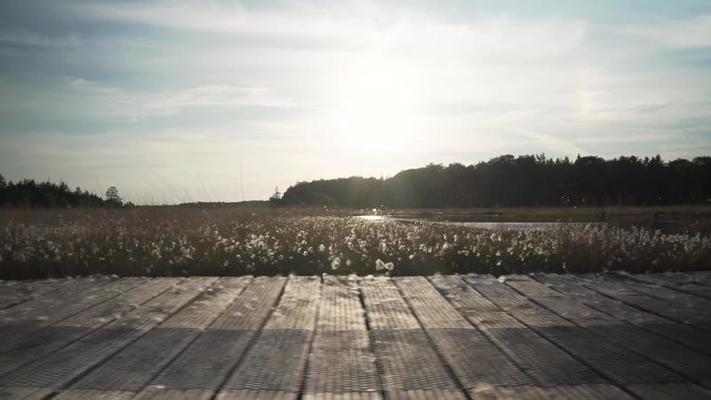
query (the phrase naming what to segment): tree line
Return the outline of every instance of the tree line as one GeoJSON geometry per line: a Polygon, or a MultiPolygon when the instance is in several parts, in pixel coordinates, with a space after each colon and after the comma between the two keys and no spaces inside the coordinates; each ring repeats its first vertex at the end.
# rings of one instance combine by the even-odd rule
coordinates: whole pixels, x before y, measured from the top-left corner
{"type": "Polygon", "coordinates": [[[124,203],[115,187],[111,187],[106,191],[106,199],[77,187],[73,191],[64,181],[57,184],[48,181],[44,182],[37,182],[31,179],[23,179],[16,182],[8,181],[0,174],[0,207],[27,207],[60,208],[105,207],[114,207],[133,206],[130,202],[124,203]]]}
{"type": "Polygon", "coordinates": [[[386,179],[356,177],[300,182],[286,190],[280,204],[310,206],[319,205],[360,208],[384,207],[397,208],[492,207],[535,206],[581,206],[701,204],[711,204],[711,157],[696,157],[691,160],[681,159],[665,162],[660,156],[648,157],[624,156],[607,160],[594,156],[549,159],[542,155],[503,155],[485,162],[469,165],[454,163],[447,166],[432,163],[426,167],[406,170],[386,179]]]}

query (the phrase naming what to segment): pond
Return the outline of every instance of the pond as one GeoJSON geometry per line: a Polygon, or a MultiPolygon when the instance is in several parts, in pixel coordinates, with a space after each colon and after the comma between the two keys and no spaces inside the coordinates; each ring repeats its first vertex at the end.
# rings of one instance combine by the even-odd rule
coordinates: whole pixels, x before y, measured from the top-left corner
{"type": "Polygon", "coordinates": [[[635,227],[653,230],[659,230],[665,233],[696,233],[694,226],[687,221],[659,220],[655,221],[645,220],[584,221],[586,222],[576,221],[497,221],[491,216],[474,216],[464,217],[460,215],[448,216],[444,214],[433,215],[411,216],[406,217],[386,215],[360,215],[356,217],[372,222],[393,221],[405,223],[425,222],[435,224],[441,224],[453,226],[463,226],[481,229],[494,230],[538,230],[557,229],[565,227],[583,227],[587,225],[595,225],[599,226],[608,225],[628,229],[635,227]]]}

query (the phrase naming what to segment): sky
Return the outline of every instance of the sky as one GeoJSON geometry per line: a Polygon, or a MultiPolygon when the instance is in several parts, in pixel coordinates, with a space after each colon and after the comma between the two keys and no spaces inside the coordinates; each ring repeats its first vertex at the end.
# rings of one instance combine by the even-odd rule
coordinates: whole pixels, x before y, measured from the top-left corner
{"type": "Polygon", "coordinates": [[[115,185],[125,199],[141,204],[266,199],[277,185],[282,190],[299,181],[357,175],[383,177],[430,163],[474,163],[504,154],[545,154],[549,157],[577,156],[661,155],[666,160],[711,154],[711,0],[541,0],[289,1],[167,0],[141,1],[1,0],[0,11],[0,173],[10,179],[60,180],[99,193],[115,185]]]}

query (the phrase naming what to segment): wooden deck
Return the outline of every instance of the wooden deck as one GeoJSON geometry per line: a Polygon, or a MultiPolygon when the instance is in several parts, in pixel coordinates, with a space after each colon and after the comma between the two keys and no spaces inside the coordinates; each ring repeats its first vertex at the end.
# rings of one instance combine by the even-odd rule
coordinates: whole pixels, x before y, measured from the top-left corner
{"type": "Polygon", "coordinates": [[[711,399],[711,271],[685,274],[581,276],[547,275],[513,276],[502,279],[481,275],[386,278],[380,277],[291,277],[91,278],[22,282],[0,282],[0,398],[27,399],[307,399],[311,400],[442,399],[711,399]]]}

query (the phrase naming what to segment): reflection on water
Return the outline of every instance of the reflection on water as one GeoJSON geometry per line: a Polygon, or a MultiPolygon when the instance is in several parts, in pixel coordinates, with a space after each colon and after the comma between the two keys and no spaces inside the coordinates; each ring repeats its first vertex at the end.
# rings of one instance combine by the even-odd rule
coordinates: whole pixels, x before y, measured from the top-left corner
{"type": "Polygon", "coordinates": [[[360,216],[356,216],[356,217],[367,221],[374,222],[381,222],[390,217],[388,217],[380,215],[362,215],[360,216]]]}
{"type": "Polygon", "coordinates": [[[438,215],[435,219],[427,216],[417,217],[402,217],[383,215],[361,215],[355,217],[371,222],[382,222],[387,220],[396,221],[404,223],[419,223],[424,222],[434,224],[442,224],[454,226],[460,226],[492,230],[502,229],[507,230],[538,230],[553,229],[565,227],[583,227],[587,225],[593,225],[597,226],[606,225],[614,226],[625,229],[629,229],[634,226],[651,230],[660,230],[665,233],[685,233],[690,231],[688,224],[675,221],[657,221],[653,222],[627,221],[594,222],[550,221],[477,221],[467,220],[458,216],[454,216],[450,219],[442,215],[438,215]]]}
{"type": "Polygon", "coordinates": [[[412,222],[425,222],[435,224],[443,224],[447,225],[472,227],[482,229],[509,229],[518,230],[541,229],[548,229],[564,227],[570,227],[590,225],[600,225],[605,223],[557,222],[498,222],[462,221],[431,220],[426,218],[408,218],[394,217],[382,215],[359,215],[357,218],[371,222],[381,222],[387,220],[397,221],[405,223],[412,222]]]}
{"type": "Polygon", "coordinates": [[[489,229],[494,230],[498,229],[521,230],[534,230],[549,229],[565,227],[582,227],[588,225],[603,225],[606,223],[591,223],[569,222],[439,222],[449,225],[474,227],[481,229],[489,229]]]}
{"type": "Polygon", "coordinates": [[[426,219],[408,218],[392,218],[395,220],[403,222],[426,222],[436,224],[443,224],[447,225],[471,227],[480,229],[497,230],[503,229],[508,230],[533,230],[552,229],[566,227],[582,227],[588,225],[604,225],[607,223],[601,222],[590,223],[574,222],[491,222],[469,221],[464,222],[446,221],[434,221],[426,219]]]}

